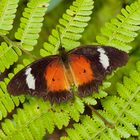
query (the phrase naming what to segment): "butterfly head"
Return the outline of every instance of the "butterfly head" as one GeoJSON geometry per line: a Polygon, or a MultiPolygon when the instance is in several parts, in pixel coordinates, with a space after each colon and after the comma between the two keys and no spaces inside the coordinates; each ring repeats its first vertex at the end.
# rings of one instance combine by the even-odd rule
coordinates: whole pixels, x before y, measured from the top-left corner
{"type": "Polygon", "coordinates": [[[64,53],[65,53],[65,48],[61,46],[60,46],[58,50],[59,52],[59,54],[64,53]]]}
{"type": "Polygon", "coordinates": [[[58,49],[59,53],[59,55],[61,58],[63,62],[66,62],[67,58],[66,52],[64,47],[62,46],[61,35],[60,28],[57,28],[59,40],[60,41],[60,45],[58,49]]]}
{"type": "Polygon", "coordinates": [[[67,61],[67,55],[66,51],[64,47],[60,46],[58,50],[59,51],[59,55],[64,63],[65,62],[67,61]]]}

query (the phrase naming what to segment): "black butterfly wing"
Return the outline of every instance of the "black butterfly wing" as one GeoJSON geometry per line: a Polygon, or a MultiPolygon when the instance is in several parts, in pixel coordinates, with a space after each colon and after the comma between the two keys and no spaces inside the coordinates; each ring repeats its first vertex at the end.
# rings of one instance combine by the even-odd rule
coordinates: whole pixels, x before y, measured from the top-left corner
{"type": "MultiPolygon", "coordinates": [[[[43,97],[44,99],[48,99],[52,102],[58,102],[65,101],[72,97],[73,95],[70,91],[70,85],[67,78],[69,78],[65,75],[65,71],[63,63],[60,57],[56,56],[49,56],[51,57],[46,57],[34,62],[20,71],[20,72],[15,75],[9,83],[7,88],[9,93],[13,95],[27,94],[28,93],[32,95],[39,96],[43,97]]],[[[117,67],[125,65],[128,59],[128,57],[127,53],[111,47],[90,46],[86,46],[84,47],[79,47],[68,52],[68,60],[71,70],[73,77],[75,83],[78,88],[78,92],[79,96],[83,96],[88,95],[92,93],[92,91],[97,91],[99,86],[102,82],[106,75],[107,74],[111,72],[112,70],[117,68],[117,67]]]]}
{"type": "Polygon", "coordinates": [[[72,97],[72,93],[70,93],[69,88],[69,83],[66,84],[67,80],[64,74],[64,71],[63,66],[60,60],[59,56],[49,56],[51,57],[46,57],[36,61],[26,67],[20,71],[12,78],[7,87],[9,93],[13,95],[30,94],[35,96],[39,96],[45,98],[43,99],[48,99],[52,102],[59,102],[67,100],[72,97]]]}
{"type": "Polygon", "coordinates": [[[76,84],[78,88],[78,92],[79,96],[85,96],[90,94],[94,91],[96,91],[98,90],[98,86],[101,85],[102,82],[106,75],[110,73],[118,67],[120,67],[126,64],[128,59],[128,54],[122,51],[112,47],[102,46],[82,46],[84,47],[79,47],[70,51],[69,54],[69,62],[71,67],[72,67],[73,72],[73,77],[76,77],[73,79],[79,79],[74,83],[76,84]],[[74,63],[72,61],[72,60],[76,61],[74,63]],[[76,64],[77,61],[77,66],[75,65],[74,64],[75,63],[76,64]],[[76,58],[75,60],[73,57],[73,56],[76,58]],[[78,85],[77,83],[78,81],[78,85]]]}
{"type": "Polygon", "coordinates": [[[46,89],[45,79],[43,75],[45,70],[46,66],[54,60],[57,59],[56,56],[52,56],[54,57],[47,57],[36,61],[32,63],[20,71],[12,78],[7,87],[9,93],[11,93],[13,95],[18,95],[27,93],[31,93],[32,95],[37,94],[39,94],[36,92],[41,92],[45,89],[46,89]],[[28,80],[29,78],[30,80],[30,81],[28,80]],[[29,82],[31,83],[26,83],[29,82]]]}

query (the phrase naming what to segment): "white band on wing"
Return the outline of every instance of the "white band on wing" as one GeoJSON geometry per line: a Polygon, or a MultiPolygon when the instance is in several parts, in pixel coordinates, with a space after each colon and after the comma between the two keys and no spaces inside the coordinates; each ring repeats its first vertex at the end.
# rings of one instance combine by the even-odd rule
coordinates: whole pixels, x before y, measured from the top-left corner
{"type": "Polygon", "coordinates": [[[33,75],[31,74],[31,70],[32,70],[29,66],[26,70],[25,74],[27,77],[26,78],[26,82],[29,88],[30,89],[36,90],[35,89],[35,79],[33,75]]]}
{"type": "Polygon", "coordinates": [[[102,48],[98,48],[97,51],[100,53],[99,60],[102,65],[106,70],[110,64],[109,63],[109,59],[105,52],[106,51],[102,48]]]}

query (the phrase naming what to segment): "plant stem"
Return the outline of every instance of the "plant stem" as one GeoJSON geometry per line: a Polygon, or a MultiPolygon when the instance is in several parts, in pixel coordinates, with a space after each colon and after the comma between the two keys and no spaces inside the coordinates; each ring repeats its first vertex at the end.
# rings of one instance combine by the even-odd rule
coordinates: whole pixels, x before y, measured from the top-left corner
{"type": "Polygon", "coordinates": [[[20,48],[23,52],[30,56],[32,59],[37,60],[37,57],[34,55],[33,55],[27,51],[23,49],[19,43],[11,41],[8,37],[4,35],[0,35],[8,44],[13,46],[16,47],[20,48]]]}
{"type": "Polygon", "coordinates": [[[114,125],[109,122],[99,113],[98,113],[96,109],[90,105],[87,106],[90,108],[95,114],[96,112],[96,114],[100,119],[101,117],[101,119],[106,125],[112,129],[114,128],[114,125]]]}

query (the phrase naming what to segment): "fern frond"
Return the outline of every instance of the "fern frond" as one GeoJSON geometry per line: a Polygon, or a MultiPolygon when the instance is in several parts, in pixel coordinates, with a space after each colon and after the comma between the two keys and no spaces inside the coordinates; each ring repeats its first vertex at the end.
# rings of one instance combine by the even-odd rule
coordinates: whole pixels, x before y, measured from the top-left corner
{"type": "Polygon", "coordinates": [[[11,0],[13,1],[9,0],[1,0],[0,5],[0,34],[4,35],[8,33],[8,31],[12,29],[13,25],[11,24],[13,24],[13,20],[15,17],[15,13],[16,13],[19,0],[11,0]]]}
{"type": "Polygon", "coordinates": [[[25,50],[29,50],[29,51],[33,50],[33,46],[37,43],[37,38],[38,40],[39,35],[38,35],[41,30],[43,18],[43,17],[45,13],[47,5],[48,7],[48,2],[49,0],[45,1],[47,0],[42,0],[38,1],[36,0],[32,0],[27,4],[27,8],[24,9],[23,16],[21,19],[20,27],[19,27],[17,32],[15,34],[15,38],[21,41],[21,43],[20,43],[23,49],[24,48],[25,50]]]}
{"type": "Polygon", "coordinates": [[[77,98],[75,102],[74,103],[70,102],[68,103],[60,104],[60,106],[56,105],[55,106],[51,106],[49,102],[45,102],[42,100],[36,98],[32,98],[31,100],[30,98],[30,103],[24,103],[23,106],[24,106],[23,109],[17,109],[17,114],[13,115],[14,119],[12,120],[7,119],[6,121],[2,123],[2,128],[0,132],[0,139],[19,139],[21,136],[21,134],[23,138],[34,138],[38,140],[42,138],[45,134],[45,130],[47,129],[49,133],[52,133],[54,129],[55,125],[56,126],[60,129],[62,129],[63,126],[67,126],[69,123],[71,117],[77,121],[79,120],[80,113],[83,113],[84,109],[84,106],[81,100],[77,98]],[[75,116],[78,114],[78,120],[75,116]]]}
{"type": "Polygon", "coordinates": [[[133,3],[129,6],[126,6],[126,8],[121,10],[121,14],[117,16],[117,18],[111,20],[111,22],[105,24],[105,27],[101,29],[102,36],[97,36],[97,42],[103,45],[113,46],[117,48],[128,52],[132,47],[131,48],[130,42],[132,42],[135,38],[137,35],[136,30],[137,32],[140,28],[139,26],[140,24],[140,15],[139,17],[140,11],[140,1],[136,1],[138,2],[133,3]]]}
{"type": "MultiPolygon", "coordinates": [[[[8,46],[5,42],[1,43],[0,50],[1,54],[0,55],[0,72],[4,72],[4,70],[9,68],[10,66],[11,65],[18,60],[18,56],[19,56],[22,54],[20,48],[22,45],[22,48],[27,49],[27,48],[31,50],[36,43],[37,41],[39,31],[40,32],[42,24],[43,19],[43,15],[44,15],[46,10],[44,7],[49,3],[44,0],[39,1],[32,0],[32,1],[28,3],[28,8],[25,8],[25,12],[24,10],[23,15],[24,17],[21,18],[21,22],[20,27],[16,33],[15,34],[16,38],[20,40],[20,44],[21,46],[19,48],[19,44],[14,43],[16,42],[13,42],[5,36],[1,34],[1,37],[10,45],[8,46]]],[[[0,6],[3,6],[4,9],[1,9],[0,14],[1,14],[1,18],[0,29],[7,31],[11,29],[12,27],[12,20],[15,16],[14,14],[16,11],[18,0],[11,1],[7,0],[3,0],[3,2],[0,6]],[[3,17],[4,15],[4,19],[3,17]]]]}
{"type": "Polygon", "coordinates": [[[92,116],[93,117],[91,117],[84,115],[81,118],[81,123],[76,123],[72,126],[75,128],[67,129],[66,130],[68,137],[62,137],[62,140],[69,139],[74,140],[74,137],[78,139],[105,139],[114,140],[114,139],[118,140],[122,138],[127,138],[131,136],[138,136],[138,132],[136,129],[135,125],[136,125],[140,126],[140,112],[139,108],[140,100],[140,62],[138,62],[137,65],[137,70],[134,70],[131,72],[129,77],[124,77],[123,82],[124,83],[118,83],[117,85],[117,89],[119,96],[109,96],[104,99],[102,99],[102,105],[104,109],[103,111],[99,110],[98,111],[106,120],[112,124],[112,128],[111,128],[104,124],[104,123],[94,112],[92,116]]]}
{"type": "Polygon", "coordinates": [[[21,54],[21,52],[19,48],[12,46],[12,44],[9,45],[9,46],[4,42],[2,42],[0,48],[0,53],[1,51],[0,56],[0,72],[4,72],[6,70],[4,69],[9,69],[10,65],[11,65],[18,60],[18,56],[22,55],[21,54]]]}
{"type": "Polygon", "coordinates": [[[90,16],[92,12],[93,6],[93,1],[91,0],[77,0],[73,2],[73,3],[70,7],[66,12],[59,21],[59,25],[56,27],[59,27],[61,35],[59,40],[58,30],[56,29],[52,30],[52,35],[49,36],[48,42],[44,43],[44,49],[41,49],[40,52],[41,56],[44,56],[52,54],[56,54],[57,51],[59,46],[60,46],[60,39],[62,43],[62,44],[65,48],[70,50],[71,49],[76,47],[80,45],[79,39],[82,37],[81,34],[84,30],[84,28],[89,24],[87,23],[90,19],[90,16]]]}

